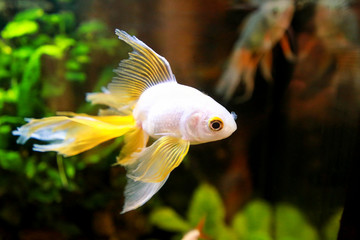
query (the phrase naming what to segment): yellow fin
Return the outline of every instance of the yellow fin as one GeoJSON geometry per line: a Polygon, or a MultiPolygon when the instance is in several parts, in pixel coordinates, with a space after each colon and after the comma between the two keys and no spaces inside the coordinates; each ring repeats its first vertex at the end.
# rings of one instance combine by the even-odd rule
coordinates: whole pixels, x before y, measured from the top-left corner
{"type": "Polygon", "coordinates": [[[68,112],[65,112],[65,114],[73,117],[61,116],[57,116],[40,119],[33,119],[27,124],[17,129],[17,130],[12,133],[19,136],[17,142],[23,144],[30,138],[38,139],[39,140],[49,142],[47,145],[43,145],[35,144],[33,149],[40,152],[49,151],[55,151],[65,156],[72,156],[94,147],[103,142],[123,135],[135,128],[135,121],[132,116],[91,116],[84,114],[76,114],[68,112]]]}
{"type": "Polygon", "coordinates": [[[124,166],[127,170],[127,177],[132,179],[135,181],[150,182],[154,183],[163,181],[167,177],[171,171],[179,165],[187,153],[189,148],[189,142],[182,139],[177,138],[169,136],[164,136],[155,141],[152,145],[144,149],[142,152],[133,154],[133,158],[137,160],[132,163],[124,166]]]}
{"type": "MultiPolygon", "coordinates": [[[[122,102],[122,98],[117,94],[113,94],[109,92],[100,92],[98,93],[88,93],[86,96],[86,100],[92,103],[93,104],[97,104],[109,106],[112,111],[116,112],[116,115],[130,115],[132,112],[132,108],[133,103],[126,102],[122,102]]],[[[103,110],[101,112],[100,110],[100,115],[108,115],[106,114],[102,114],[105,112],[102,112],[103,110]]]]}
{"type": "Polygon", "coordinates": [[[136,38],[135,36],[131,36],[124,31],[116,29],[115,33],[120,39],[124,41],[132,47],[134,51],[129,54],[129,59],[121,61],[118,68],[114,71],[117,75],[108,86],[109,91],[115,94],[121,103],[134,104],[142,93],[148,88],[157,84],[171,81],[176,82],[175,78],[172,72],[169,64],[166,59],[159,55],[144,43],[136,38]]]}
{"type": "Polygon", "coordinates": [[[127,165],[133,163],[134,159],[135,160],[133,153],[140,152],[145,148],[149,137],[141,128],[137,128],[132,131],[128,133],[124,136],[124,139],[125,145],[123,146],[119,156],[117,159],[117,163],[123,165],[127,165]]]}

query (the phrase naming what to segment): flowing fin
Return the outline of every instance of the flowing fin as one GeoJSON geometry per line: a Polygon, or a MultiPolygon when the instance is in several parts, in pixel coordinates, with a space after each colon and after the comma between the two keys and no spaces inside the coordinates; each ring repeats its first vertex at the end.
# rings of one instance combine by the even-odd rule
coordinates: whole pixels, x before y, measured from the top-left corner
{"type": "Polygon", "coordinates": [[[280,46],[281,46],[285,56],[288,61],[293,62],[297,59],[296,58],[292,50],[290,45],[290,41],[289,37],[285,33],[281,39],[280,40],[280,46]]]}
{"type": "Polygon", "coordinates": [[[136,102],[140,96],[147,88],[165,82],[176,82],[175,78],[172,72],[169,64],[165,58],[159,55],[144,43],[136,38],[135,36],[131,36],[124,31],[116,29],[115,33],[120,39],[124,41],[132,47],[134,51],[129,54],[129,59],[121,61],[118,68],[114,71],[118,76],[113,78],[112,82],[108,86],[109,91],[117,96],[120,102],[132,104],[136,102]]]}
{"type": "Polygon", "coordinates": [[[233,53],[230,60],[228,65],[222,75],[217,85],[216,90],[217,94],[223,96],[223,97],[225,101],[229,101],[235,92],[236,89],[238,85],[241,81],[243,69],[243,64],[242,66],[241,59],[242,52],[243,51],[239,50],[233,53]]]}
{"type": "Polygon", "coordinates": [[[127,170],[127,176],[135,181],[151,182],[155,183],[163,181],[170,172],[179,165],[187,153],[189,148],[189,142],[182,139],[177,138],[169,136],[164,136],[155,141],[152,145],[146,148],[139,153],[134,153],[132,157],[137,160],[132,163],[124,166],[127,170]]]}
{"type": "Polygon", "coordinates": [[[229,101],[233,96],[239,84],[241,83],[245,86],[245,91],[244,96],[240,96],[241,101],[247,100],[251,97],[252,93],[252,86],[254,83],[254,77],[259,59],[259,57],[253,55],[251,51],[247,49],[241,48],[235,50],[231,57],[229,64],[224,72],[221,77],[217,86],[217,94],[223,96],[225,101],[229,101]]]}
{"type": "Polygon", "coordinates": [[[117,163],[121,165],[127,165],[133,163],[136,159],[133,153],[138,153],[142,151],[146,146],[149,136],[140,128],[136,128],[135,130],[128,133],[124,136],[124,139],[125,145],[123,146],[119,156],[117,159],[117,163]]]}
{"type": "Polygon", "coordinates": [[[273,81],[272,72],[272,67],[273,55],[271,51],[270,51],[266,53],[265,53],[263,57],[260,61],[260,67],[265,80],[268,82],[272,82],[273,81]]]}
{"type": "Polygon", "coordinates": [[[130,178],[128,178],[124,193],[125,197],[125,201],[123,209],[121,213],[122,214],[135,209],[141,206],[147,202],[153,195],[157,193],[167,180],[169,176],[168,174],[162,181],[154,183],[138,181],[135,181],[130,178]]]}
{"type": "Polygon", "coordinates": [[[30,138],[36,139],[49,142],[49,144],[45,145],[34,144],[34,150],[42,152],[49,151],[55,151],[65,156],[72,156],[92,148],[101,143],[116,137],[122,136],[135,128],[135,119],[131,116],[91,116],[84,114],[79,114],[64,112],[64,114],[73,117],[61,116],[57,116],[40,119],[32,119],[26,124],[14,131],[13,134],[19,136],[17,143],[23,144],[30,138]]]}
{"type": "MultiPolygon", "coordinates": [[[[116,110],[116,115],[124,115],[122,116],[130,115],[132,112],[131,106],[134,104],[129,102],[125,103],[121,101],[123,100],[115,94],[113,94],[107,91],[108,92],[91,93],[87,93],[86,98],[86,100],[92,103],[93,104],[97,104],[109,106],[111,110],[116,110]]],[[[106,112],[101,113],[102,109],[99,115],[109,115],[105,113],[106,112]]]]}

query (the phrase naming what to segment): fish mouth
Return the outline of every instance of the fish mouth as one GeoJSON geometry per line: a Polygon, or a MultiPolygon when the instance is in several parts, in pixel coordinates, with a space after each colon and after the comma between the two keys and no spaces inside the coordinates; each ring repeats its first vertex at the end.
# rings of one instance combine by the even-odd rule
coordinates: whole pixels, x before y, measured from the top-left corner
{"type": "Polygon", "coordinates": [[[234,111],[230,111],[232,112],[230,113],[234,120],[236,120],[238,116],[237,115],[234,111]]]}

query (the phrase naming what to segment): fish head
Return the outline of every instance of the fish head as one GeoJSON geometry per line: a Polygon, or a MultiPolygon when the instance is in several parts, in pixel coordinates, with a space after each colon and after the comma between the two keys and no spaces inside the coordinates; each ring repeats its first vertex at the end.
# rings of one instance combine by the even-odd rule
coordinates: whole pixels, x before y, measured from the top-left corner
{"type": "Polygon", "coordinates": [[[264,2],[261,6],[261,13],[265,19],[265,20],[269,26],[274,26],[286,29],[290,23],[291,20],[293,15],[294,9],[294,1],[292,0],[273,0],[275,1],[270,1],[264,2]]]}
{"type": "Polygon", "coordinates": [[[221,105],[214,101],[217,104],[209,104],[192,112],[187,118],[185,124],[185,138],[191,142],[191,144],[198,144],[202,143],[215,141],[227,138],[238,128],[235,121],[236,117],[235,113],[231,113],[227,110],[221,105]]]}

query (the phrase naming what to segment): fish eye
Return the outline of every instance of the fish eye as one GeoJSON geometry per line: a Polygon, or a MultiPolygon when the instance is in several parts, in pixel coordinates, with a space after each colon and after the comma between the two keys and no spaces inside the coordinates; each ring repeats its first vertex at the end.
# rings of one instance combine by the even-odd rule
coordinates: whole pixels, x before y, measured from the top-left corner
{"type": "Polygon", "coordinates": [[[210,129],[214,131],[218,131],[222,129],[224,124],[223,125],[223,121],[220,118],[216,117],[214,117],[210,119],[208,125],[210,129]]]}

